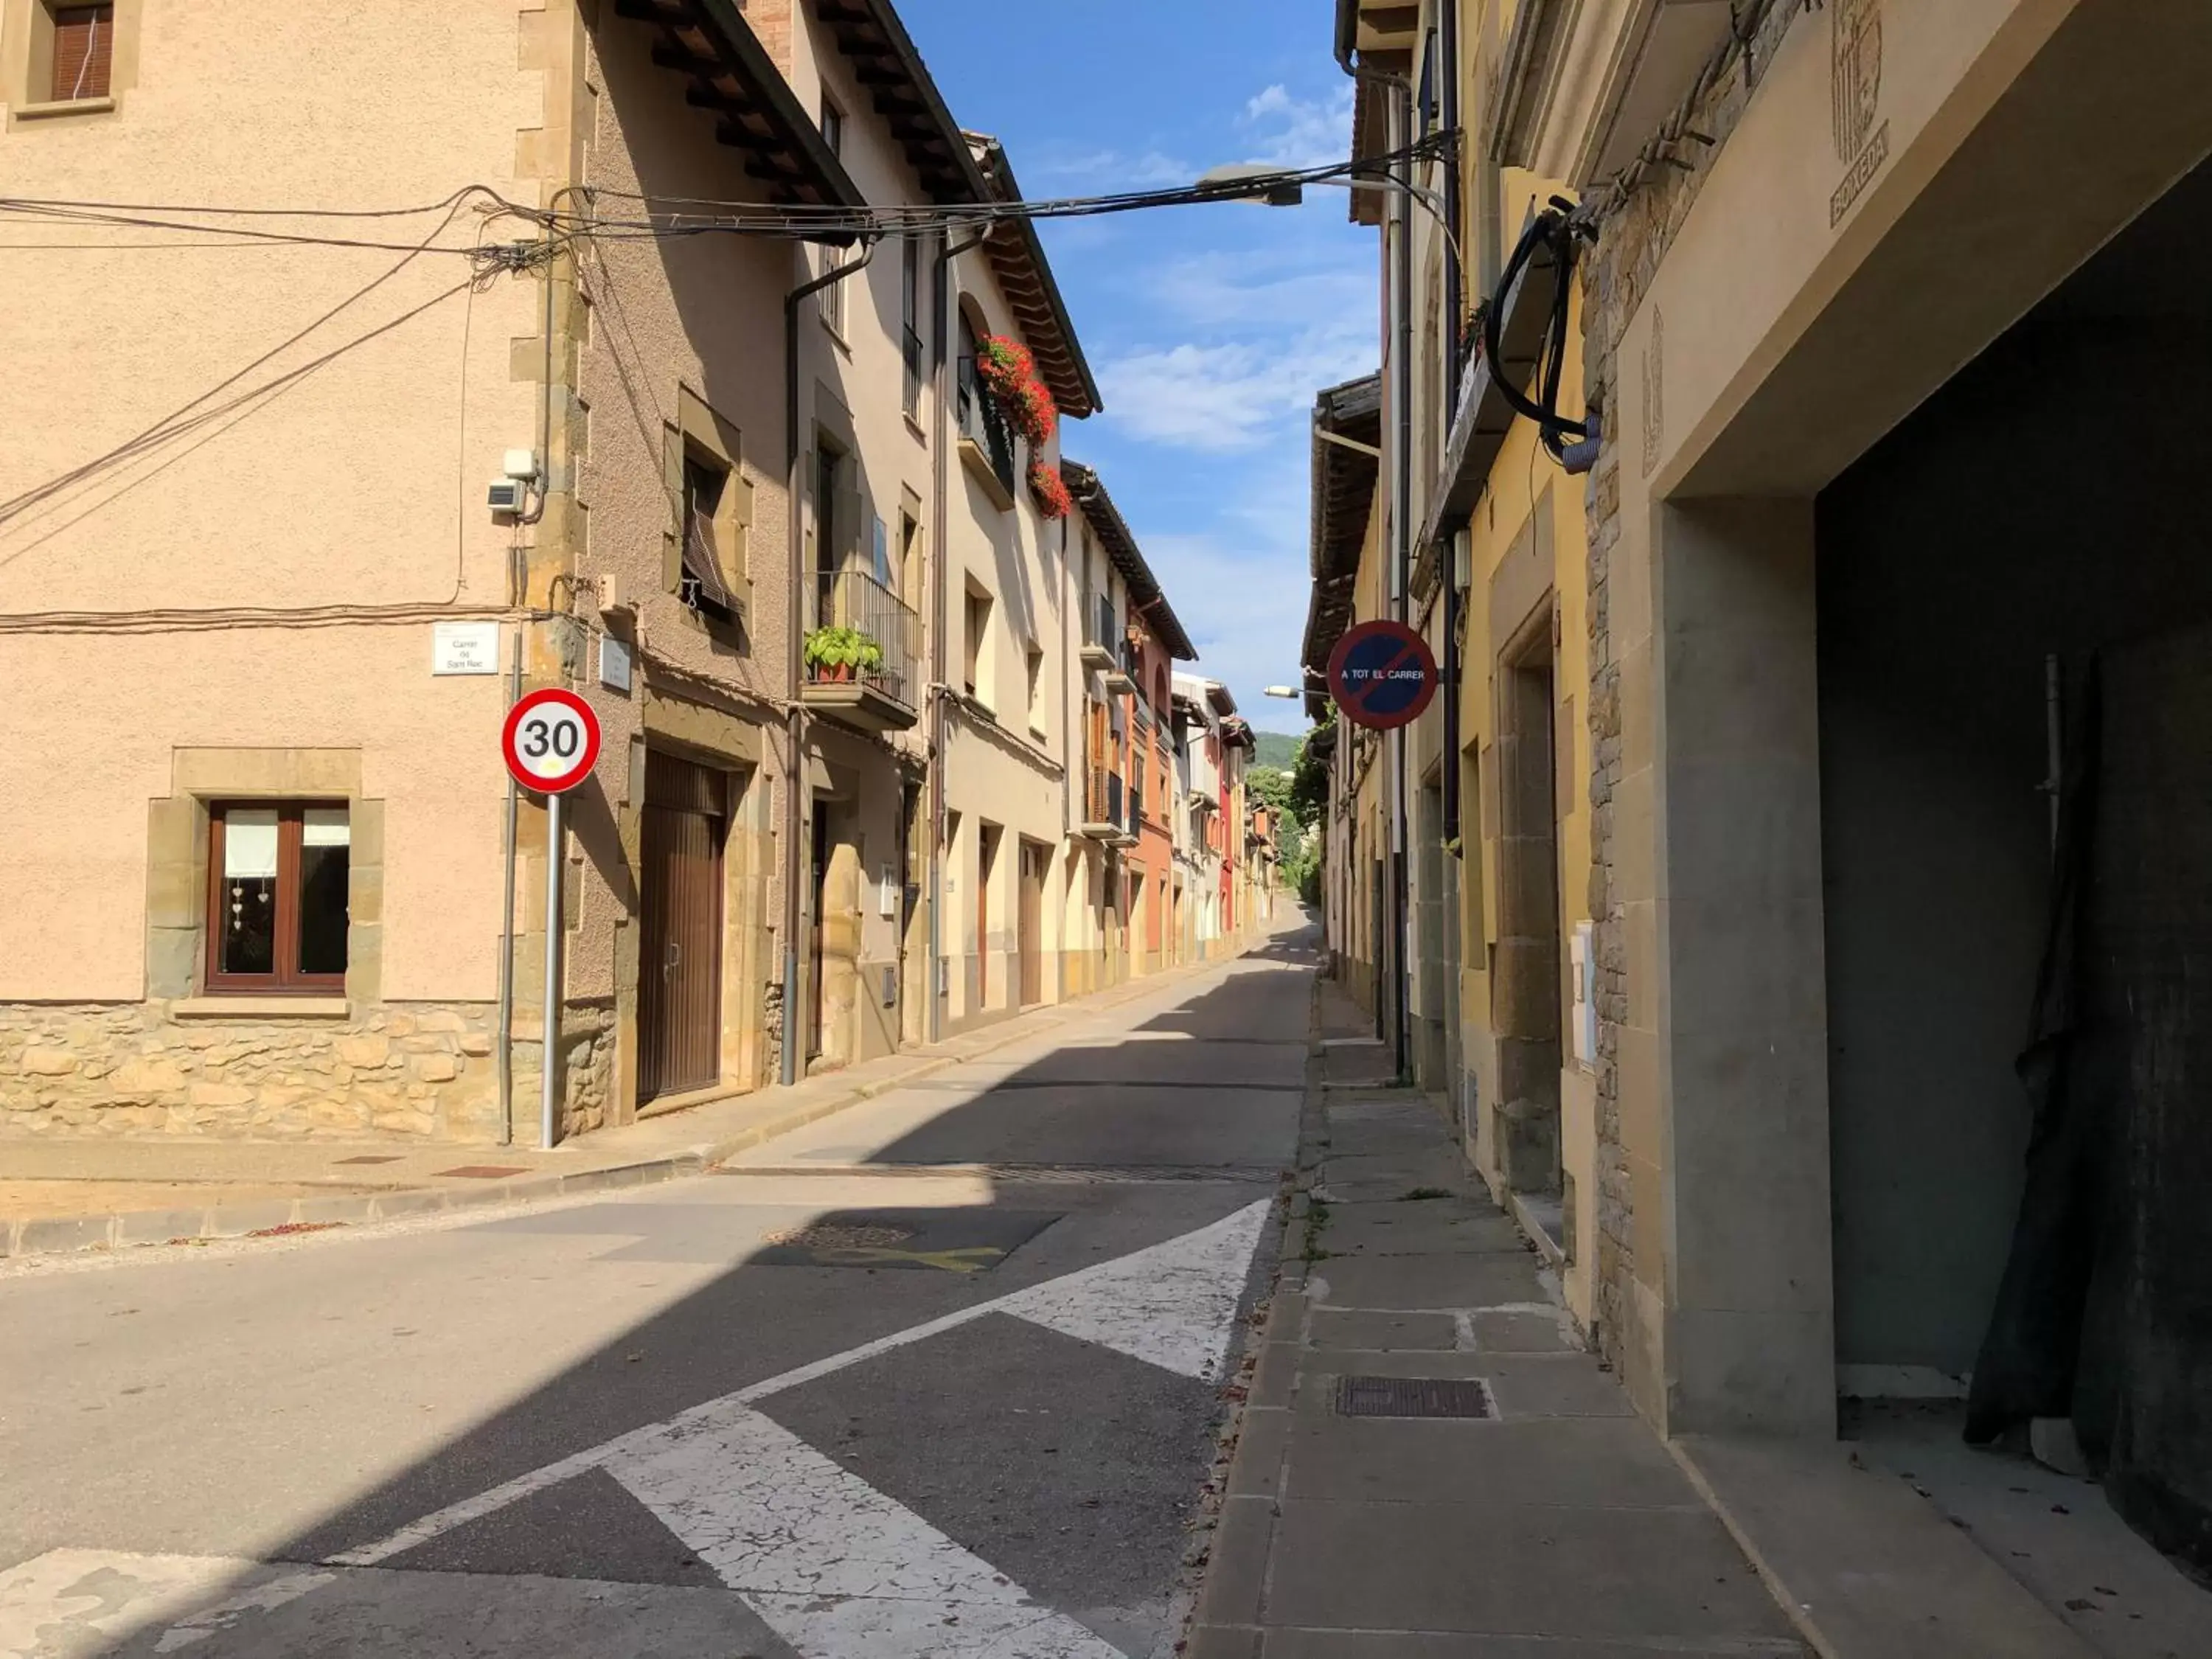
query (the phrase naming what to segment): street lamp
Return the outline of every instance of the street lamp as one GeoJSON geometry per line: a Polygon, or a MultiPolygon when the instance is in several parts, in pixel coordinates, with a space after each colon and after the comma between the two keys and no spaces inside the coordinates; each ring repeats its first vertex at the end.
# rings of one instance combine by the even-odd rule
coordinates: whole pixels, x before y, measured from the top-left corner
{"type": "Polygon", "coordinates": [[[1262,694],[1266,697],[1295,701],[1301,697],[1302,693],[1294,688],[1283,685],[1273,685],[1264,688],[1262,694]]]}
{"type": "Polygon", "coordinates": [[[1249,183],[1250,191],[1229,198],[1272,207],[1293,207],[1302,205],[1304,185],[1310,183],[1359,191],[1398,191],[1418,202],[1426,210],[1451,246],[1462,268],[1466,263],[1449,222],[1446,204],[1436,192],[1405,179],[1301,179],[1265,163],[1237,163],[1214,167],[1195,180],[1195,188],[1215,191],[1249,183]]]}
{"type": "Polygon", "coordinates": [[[1303,185],[1297,179],[1285,177],[1282,169],[1265,163],[1228,164],[1211,170],[1196,181],[1196,188],[1211,190],[1250,183],[1255,187],[1249,193],[1230,198],[1254,201],[1272,207],[1297,206],[1303,203],[1303,185]]]}

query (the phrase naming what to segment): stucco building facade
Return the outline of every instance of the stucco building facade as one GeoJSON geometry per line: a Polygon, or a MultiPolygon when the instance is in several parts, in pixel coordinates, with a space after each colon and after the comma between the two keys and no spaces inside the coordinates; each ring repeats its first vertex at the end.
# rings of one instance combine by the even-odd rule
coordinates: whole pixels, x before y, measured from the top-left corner
{"type": "Polygon", "coordinates": [[[1197,654],[1122,515],[1096,471],[1071,461],[1061,469],[1076,509],[1068,527],[1073,650],[1066,671],[1070,708],[1078,711],[1080,773],[1070,796],[1072,836],[1067,856],[1072,945],[1068,970],[1079,983],[1111,985],[1176,964],[1179,921],[1173,813],[1175,725],[1172,664],[1197,654]]]}
{"type": "Polygon", "coordinates": [[[1026,475],[1058,469],[1057,440],[1024,447],[975,374],[977,342],[1000,337],[1030,352],[1064,421],[1093,412],[1097,392],[1032,228],[862,234],[867,207],[954,209],[1018,198],[1004,153],[958,128],[892,9],[674,0],[649,18],[587,3],[290,7],[277,19],[144,0],[94,9],[104,40],[36,0],[0,9],[0,160],[11,187],[49,201],[191,203],[166,225],[14,218],[0,229],[17,436],[0,462],[0,630],[33,723],[6,758],[0,860],[16,899],[0,920],[0,1133],[173,1133],[535,1140],[544,1051],[546,815],[501,769],[501,725],[515,694],[562,685],[590,701],[604,735],[599,764],[565,805],[555,1132],[569,1134],[869,1058],[1099,982],[1100,929],[1079,902],[1074,656],[1082,638],[1067,536],[1026,475]],[[661,234],[676,199],[738,219],[799,207],[832,219],[805,236],[661,234]],[[274,122],[301,137],[285,147],[236,143],[274,122]],[[842,632],[871,647],[848,665],[823,647],[842,632]]]}

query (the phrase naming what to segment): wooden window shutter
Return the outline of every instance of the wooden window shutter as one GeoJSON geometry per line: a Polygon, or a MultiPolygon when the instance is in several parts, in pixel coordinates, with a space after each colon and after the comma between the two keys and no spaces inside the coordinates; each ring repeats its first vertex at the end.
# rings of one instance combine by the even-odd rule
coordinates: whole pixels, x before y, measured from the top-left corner
{"type": "Polygon", "coordinates": [[[110,95],[114,32],[112,3],[62,7],[54,11],[52,100],[66,102],[110,95]]]}

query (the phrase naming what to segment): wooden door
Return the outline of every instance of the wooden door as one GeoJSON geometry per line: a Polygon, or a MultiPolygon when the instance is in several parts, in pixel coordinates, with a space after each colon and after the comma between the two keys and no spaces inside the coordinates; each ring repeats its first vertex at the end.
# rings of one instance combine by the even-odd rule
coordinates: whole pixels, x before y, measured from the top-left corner
{"type": "Polygon", "coordinates": [[[826,881],[831,846],[826,806],[818,799],[814,805],[811,828],[811,895],[805,1056],[811,1060],[823,1054],[823,914],[826,881]]]}
{"type": "Polygon", "coordinates": [[[979,825],[975,896],[976,1007],[991,1007],[990,984],[990,889],[1002,833],[999,826],[979,825]]]}
{"type": "Polygon", "coordinates": [[[720,1081],[721,1032],[720,966],[727,782],[723,774],[653,752],[647,758],[647,798],[643,819],[639,1030],[640,1102],[712,1085],[720,1081]]]}
{"type": "Polygon", "coordinates": [[[1035,843],[1025,842],[1021,846],[1018,932],[1020,958],[1020,1002],[1023,1006],[1034,1006],[1043,1000],[1042,908],[1045,878],[1045,848],[1035,843]]]}

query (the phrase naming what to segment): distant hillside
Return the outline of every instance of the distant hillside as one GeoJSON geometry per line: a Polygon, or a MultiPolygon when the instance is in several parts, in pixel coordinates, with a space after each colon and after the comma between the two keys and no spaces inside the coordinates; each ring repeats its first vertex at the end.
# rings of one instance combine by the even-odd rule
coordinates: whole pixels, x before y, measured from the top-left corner
{"type": "Polygon", "coordinates": [[[1293,766],[1298,744],[1302,740],[1301,735],[1255,730],[1258,748],[1255,763],[1289,769],[1293,766]]]}

